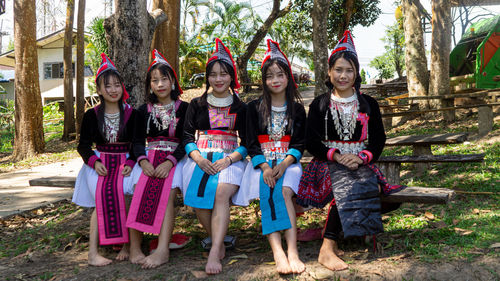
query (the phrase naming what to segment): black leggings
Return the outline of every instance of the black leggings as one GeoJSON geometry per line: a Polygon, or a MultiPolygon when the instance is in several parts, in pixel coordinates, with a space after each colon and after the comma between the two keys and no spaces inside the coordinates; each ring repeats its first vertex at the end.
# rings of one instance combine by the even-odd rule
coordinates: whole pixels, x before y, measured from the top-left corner
{"type": "MultiPolygon", "coordinates": [[[[326,223],[325,224],[325,229],[323,237],[331,240],[338,241],[341,236],[342,227],[341,222],[337,208],[336,204],[334,205],[331,204],[326,223]]],[[[381,214],[386,213],[398,209],[401,203],[391,203],[381,202],[381,214]]]]}
{"type": "Polygon", "coordinates": [[[331,240],[338,241],[340,237],[341,238],[340,234],[342,230],[341,220],[340,219],[336,204],[331,204],[330,207],[326,223],[325,224],[324,238],[326,238],[331,240]]]}

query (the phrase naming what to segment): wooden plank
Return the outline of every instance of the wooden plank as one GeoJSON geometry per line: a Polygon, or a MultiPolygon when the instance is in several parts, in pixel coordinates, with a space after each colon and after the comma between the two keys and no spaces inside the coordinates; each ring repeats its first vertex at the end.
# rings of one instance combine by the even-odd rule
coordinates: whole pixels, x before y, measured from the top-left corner
{"type": "Polygon", "coordinates": [[[393,146],[418,145],[448,144],[454,144],[463,142],[467,139],[468,133],[449,133],[445,134],[437,134],[423,135],[401,136],[387,139],[385,146],[393,146]]]}
{"type": "Polygon", "coordinates": [[[466,105],[458,106],[441,108],[437,109],[432,109],[414,110],[410,110],[401,112],[391,113],[382,113],[382,117],[385,118],[400,116],[419,114],[423,114],[431,112],[436,112],[454,110],[461,109],[474,108],[478,108],[484,106],[499,106],[500,102],[495,102],[497,103],[488,103],[482,104],[466,105]]]}
{"type": "Polygon", "coordinates": [[[494,91],[489,91],[491,92],[486,91],[467,93],[453,94],[447,95],[425,96],[420,96],[408,97],[408,99],[413,101],[418,100],[424,100],[441,99],[445,99],[466,98],[479,98],[494,97],[500,95],[500,91],[497,89],[494,91]]]}
{"type": "Polygon", "coordinates": [[[401,203],[406,202],[415,203],[438,204],[446,204],[452,200],[456,193],[452,190],[444,188],[413,187],[412,187],[408,187],[398,192],[392,194],[388,196],[382,196],[382,201],[387,202],[401,203]]]}
{"type": "Polygon", "coordinates": [[[448,162],[483,162],[485,154],[467,154],[465,155],[434,155],[402,156],[381,156],[377,162],[384,163],[416,163],[439,162],[443,163],[448,162]]]}
{"type": "Polygon", "coordinates": [[[75,177],[70,177],[57,176],[53,177],[50,177],[40,178],[29,180],[29,185],[32,186],[39,186],[60,187],[74,187],[76,179],[75,177]]]}

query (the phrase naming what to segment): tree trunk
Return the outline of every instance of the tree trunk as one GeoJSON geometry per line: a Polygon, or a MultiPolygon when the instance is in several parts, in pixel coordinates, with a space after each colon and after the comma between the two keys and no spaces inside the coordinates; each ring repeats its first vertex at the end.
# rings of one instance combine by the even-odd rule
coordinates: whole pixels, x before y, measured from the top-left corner
{"type": "MultiPolygon", "coordinates": [[[[431,60],[429,90],[429,95],[444,95],[448,94],[450,89],[449,68],[449,56],[451,48],[451,10],[450,1],[444,0],[433,0],[432,5],[432,32],[431,55],[431,60]]],[[[430,102],[433,107],[448,107],[453,106],[453,100],[443,100],[435,102],[434,100],[430,102]]],[[[455,111],[447,111],[443,113],[445,121],[453,121],[455,117],[455,111]]]]}
{"type": "Polygon", "coordinates": [[[63,141],[70,141],[70,134],[75,133],[74,101],[73,84],[72,52],[73,38],[74,7],[74,0],[67,0],[67,8],[66,23],[64,37],[63,57],[64,65],[64,128],[62,138],[63,141]]]}
{"type": "MultiPolygon", "coordinates": [[[[265,37],[268,31],[272,25],[277,19],[286,15],[290,10],[292,6],[291,0],[288,5],[284,9],[280,10],[280,0],[273,0],[273,8],[270,14],[263,24],[257,31],[252,39],[248,45],[244,53],[237,59],[237,63],[238,77],[241,83],[250,83],[251,81],[247,69],[247,65],[249,60],[253,55],[259,44],[265,37]]],[[[250,90],[250,86],[244,86],[244,92],[248,92],[250,90]]]]}
{"type": "MultiPolygon", "coordinates": [[[[419,96],[428,96],[429,76],[425,51],[423,32],[421,21],[422,16],[415,2],[416,0],[402,0],[404,20],[405,52],[405,62],[407,77],[407,82],[409,94],[410,97],[419,96]]],[[[428,101],[425,101],[421,107],[422,108],[428,108],[428,101]]]]}
{"type": "Polygon", "coordinates": [[[177,74],[179,73],[178,69],[179,65],[179,47],[180,25],[180,0],[153,0],[153,10],[160,9],[164,11],[167,16],[168,20],[157,27],[154,33],[153,38],[152,49],[158,49],[163,54],[174,69],[177,74]]]}
{"type": "Polygon", "coordinates": [[[318,96],[329,91],[325,83],[328,76],[327,72],[328,70],[328,42],[327,21],[330,2],[329,0],[314,0],[313,8],[311,14],[313,22],[313,54],[315,77],[315,90],[314,95],[318,96]]]}
{"type": "Polygon", "coordinates": [[[149,66],[149,56],[153,34],[156,26],[166,20],[166,15],[160,10],[154,10],[151,15],[147,12],[146,1],[126,0],[115,0],[115,13],[104,21],[104,26],[109,55],[124,79],[125,88],[130,95],[129,104],[136,108],[145,102],[145,87],[144,83],[146,76],[147,67],[149,66]]]}
{"type": "Polygon", "coordinates": [[[43,115],[38,72],[38,61],[36,41],[36,8],[34,0],[14,0],[14,27],[15,81],[15,134],[13,155],[15,160],[20,160],[37,154],[43,152],[44,148],[43,121],[43,115]]]}
{"type": "MultiPolygon", "coordinates": [[[[343,20],[342,25],[337,36],[337,41],[341,39],[343,35],[344,31],[348,29],[349,25],[352,15],[354,7],[354,0],[345,0],[344,6],[346,11],[343,16],[343,20]]],[[[332,48],[334,47],[333,45],[332,48]]]]}
{"type": "Polygon", "coordinates": [[[77,20],[77,43],[76,76],[76,128],[77,136],[80,132],[80,129],[85,109],[84,84],[84,44],[85,36],[84,38],[85,15],[85,8],[86,0],[79,0],[77,20]]]}

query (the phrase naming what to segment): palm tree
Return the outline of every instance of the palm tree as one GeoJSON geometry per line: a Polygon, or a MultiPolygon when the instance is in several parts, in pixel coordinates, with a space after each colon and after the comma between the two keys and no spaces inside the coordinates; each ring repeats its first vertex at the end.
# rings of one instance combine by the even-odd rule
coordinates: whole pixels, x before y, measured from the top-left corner
{"type": "Polygon", "coordinates": [[[183,26],[181,34],[181,37],[184,41],[188,32],[186,23],[188,16],[191,18],[192,27],[190,32],[194,32],[195,28],[198,23],[198,19],[200,15],[200,11],[199,8],[200,6],[209,8],[210,10],[211,5],[209,0],[182,0],[181,5],[181,14],[183,18],[183,26]]]}

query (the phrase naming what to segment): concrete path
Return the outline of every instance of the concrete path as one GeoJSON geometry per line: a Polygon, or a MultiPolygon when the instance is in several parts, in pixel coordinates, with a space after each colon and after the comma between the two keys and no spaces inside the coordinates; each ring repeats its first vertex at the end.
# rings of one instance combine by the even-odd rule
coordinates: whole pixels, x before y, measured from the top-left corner
{"type": "Polygon", "coordinates": [[[0,174],[0,219],[23,211],[35,209],[39,207],[66,199],[71,199],[73,192],[73,188],[50,187],[32,186],[29,185],[29,180],[40,178],[57,176],[76,177],[83,163],[82,159],[78,157],[67,161],[38,166],[13,172],[5,173],[0,174]]]}

